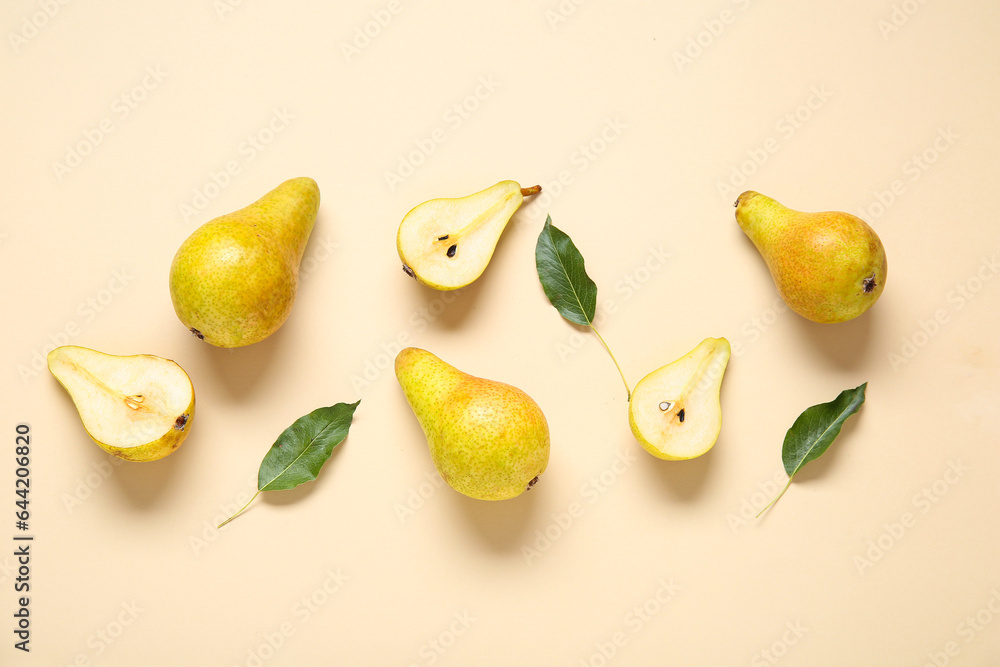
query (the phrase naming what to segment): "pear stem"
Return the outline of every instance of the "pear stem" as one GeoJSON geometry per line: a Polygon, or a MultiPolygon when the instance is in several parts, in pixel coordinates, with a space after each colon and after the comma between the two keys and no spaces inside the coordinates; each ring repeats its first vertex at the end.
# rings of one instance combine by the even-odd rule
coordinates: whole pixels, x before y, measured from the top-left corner
{"type": "Polygon", "coordinates": [[[760,511],[755,518],[759,518],[762,514],[770,508],[782,497],[789,487],[794,476],[790,476],[786,484],[773,500],[772,500],[763,508],[760,511]]]}
{"type": "Polygon", "coordinates": [[[521,192],[522,197],[525,197],[533,195],[538,194],[542,189],[540,185],[537,185],[526,188],[521,188],[520,192],[521,192]]]}
{"type": "Polygon", "coordinates": [[[218,525],[217,528],[221,528],[230,522],[243,513],[253,500],[259,495],[260,491],[258,490],[245,505],[241,508],[235,513],[227,519],[218,525]]]}
{"type": "Polygon", "coordinates": [[[588,325],[598,338],[611,357],[621,377],[626,389],[628,400],[631,401],[631,391],[623,372],[615,356],[606,342],[594,326],[592,324],[588,325]]]}

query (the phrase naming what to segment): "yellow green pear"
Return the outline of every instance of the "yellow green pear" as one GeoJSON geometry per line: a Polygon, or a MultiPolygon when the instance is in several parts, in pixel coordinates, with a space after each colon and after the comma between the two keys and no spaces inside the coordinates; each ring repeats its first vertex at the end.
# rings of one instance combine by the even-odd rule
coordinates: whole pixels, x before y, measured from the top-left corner
{"type": "Polygon", "coordinates": [[[190,432],[194,417],[195,401],[193,386],[186,372],[173,361],[152,355],[117,356],[78,346],[62,346],[49,353],[47,359],[48,369],[72,397],[86,432],[102,449],[120,458],[130,461],[151,461],[163,458],[178,448],[190,432]]]}
{"type": "Polygon", "coordinates": [[[455,490],[469,497],[485,500],[503,500],[517,496],[532,486],[547,467],[550,445],[547,421],[539,406],[522,390],[504,383],[472,376],[456,369],[429,352],[416,348],[406,348],[397,355],[395,365],[397,379],[424,432],[433,462],[443,479],[455,490]]]}
{"type": "Polygon", "coordinates": [[[249,206],[214,219],[197,229],[178,249],[170,270],[170,294],[178,319],[198,337],[215,346],[230,348],[244,346],[263,340],[277,330],[289,316],[298,286],[299,268],[306,245],[314,225],[320,201],[319,187],[311,177],[289,179],[249,206]]]}
{"type": "Polygon", "coordinates": [[[707,338],[688,354],[644,377],[632,391],[629,404],[629,423],[635,438],[648,452],[661,459],[678,460],[695,458],[709,451],[717,440],[721,430],[722,418],[720,395],[722,379],[731,354],[730,343],[724,338],[707,338]]]}
{"type": "Polygon", "coordinates": [[[787,208],[773,199],[752,191],[742,193],[736,203],[736,220],[764,258],[780,295],[793,311],[813,321],[824,323],[844,322],[862,314],[878,300],[884,288],[887,270],[886,254],[880,238],[868,224],[854,215],[837,211],[806,213],[787,208]]]}
{"type": "Polygon", "coordinates": [[[443,198],[426,201],[409,211],[401,222],[397,235],[397,250],[405,272],[427,286],[440,290],[454,290],[470,284],[482,274],[490,261],[500,237],[510,219],[521,205],[524,197],[541,192],[540,186],[522,188],[517,182],[506,180],[479,192],[460,198],[443,198]]]}

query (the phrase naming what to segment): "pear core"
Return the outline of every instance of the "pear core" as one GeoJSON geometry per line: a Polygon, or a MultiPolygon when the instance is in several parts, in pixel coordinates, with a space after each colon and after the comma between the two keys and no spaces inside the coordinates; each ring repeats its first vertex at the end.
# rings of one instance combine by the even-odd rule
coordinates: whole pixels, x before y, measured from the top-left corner
{"type": "Polygon", "coordinates": [[[460,198],[440,198],[423,202],[408,212],[400,224],[397,235],[397,249],[405,273],[425,285],[440,290],[455,290],[470,284],[481,275],[489,263],[501,235],[510,219],[521,205],[524,197],[541,191],[540,185],[522,189],[518,182],[507,180],[476,193],[460,198]]]}
{"type": "Polygon", "coordinates": [[[634,435],[644,449],[659,458],[671,460],[690,459],[704,454],[715,444],[721,429],[722,416],[719,396],[722,379],[732,350],[726,338],[707,338],[687,355],[647,375],[633,389],[629,405],[629,422],[634,435]]]}
{"type": "Polygon", "coordinates": [[[152,355],[115,356],[78,346],[62,346],[49,353],[47,360],[49,370],[71,396],[87,433],[102,449],[122,459],[132,461],[151,461],[163,458],[178,448],[190,431],[194,415],[194,391],[189,376],[173,361],[152,355]]]}

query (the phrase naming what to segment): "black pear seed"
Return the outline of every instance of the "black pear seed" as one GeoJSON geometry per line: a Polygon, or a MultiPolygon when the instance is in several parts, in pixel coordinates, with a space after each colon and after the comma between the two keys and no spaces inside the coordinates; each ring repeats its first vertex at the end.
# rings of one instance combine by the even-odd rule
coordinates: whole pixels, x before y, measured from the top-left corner
{"type": "Polygon", "coordinates": [[[448,239],[450,235],[446,234],[437,238],[438,241],[443,241],[448,239]]]}
{"type": "Polygon", "coordinates": [[[457,245],[453,245],[448,248],[447,253],[447,257],[451,258],[455,256],[457,251],[457,245]]]}
{"type": "Polygon", "coordinates": [[[680,422],[683,423],[685,419],[685,411],[686,410],[682,409],[678,412],[678,417],[680,422]]]}

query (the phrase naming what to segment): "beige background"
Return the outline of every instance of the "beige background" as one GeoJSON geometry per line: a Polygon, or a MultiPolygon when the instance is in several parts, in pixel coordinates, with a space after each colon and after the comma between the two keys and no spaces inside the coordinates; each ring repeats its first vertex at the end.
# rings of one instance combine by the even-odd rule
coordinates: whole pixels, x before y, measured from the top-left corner
{"type": "Polygon", "coordinates": [[[14,536],[13,427],[26,421],[32,428],[32,654],[12,649],[13,546],[0,548],[1,663],[51,665],[992,665],[1000,661],[998,398],[996,177],[1000,7],[986,0],[811,3],[743,0],[703,3],[390,1],[341,3],[211,0],[164,3],[8,1],[0,12],[3,104],[0,238],[5,352],[2,540],[14,536]],[[324,197],[291,319],[268,341],[235,352],[211,348],[186,334],[171,310],[166,275],[175,249],[199,224],[254,200],[286,178],[302,175],[317,179],[324,197]],[[426,347],[465,371],[521,386],[544,407],[553,434],[550,467],[534,491],[501,505],[472,501],[439,484],[416,423],[389,368],[400,343],[426,347]],[[563,321],[543,296],[534,269],[533,244],[547,213],[575,239],[599,288],[600,327],[632,383],[713,335],[729,337],[735,351],[723,387],[724,426],[714,450],[690,462],[660,462],[642,451],[629,432],[622,384],[598,340],[563,321]],[[886,292],[874,310],[847,325],[816,325],[783,310],[762,261],[734,223],[732,201],[751,187],[801,210],[841,209],[864,215],[884,239],[890,266],[886,292]],[[118,354],[153,353],[178,360],[194,380],[199,408],[191,437],[176,454],[156,464],[117,464],[88,440],[66,394],[41,366],[41,355],[64,341],[118,354]],[[516,215],[481,281],[451,297],[422,288],[401,273],[393,239],[404,212],[427,198],[468,194],[509,177],[547,192],[516,215]],[[350,436],[314,483],[259,499],[246,515],[219,532],[211,526],[250,496],[261,457],[286,425],[317,406],[362,399],[350,436]],[[746,519],[784,482],[779,453],[785,431],[802,409],[868,380],[868,401],[824,458],[810,465],[770,515],[746,519]]]}

